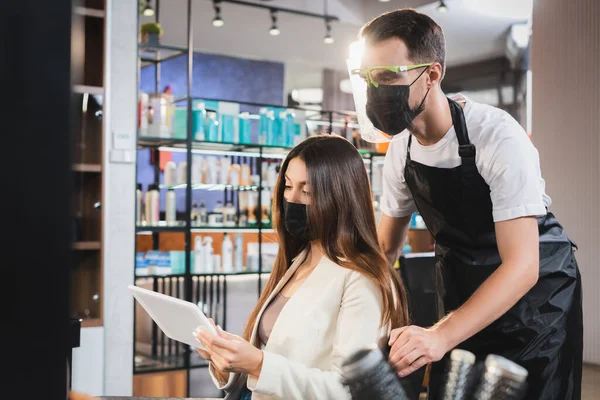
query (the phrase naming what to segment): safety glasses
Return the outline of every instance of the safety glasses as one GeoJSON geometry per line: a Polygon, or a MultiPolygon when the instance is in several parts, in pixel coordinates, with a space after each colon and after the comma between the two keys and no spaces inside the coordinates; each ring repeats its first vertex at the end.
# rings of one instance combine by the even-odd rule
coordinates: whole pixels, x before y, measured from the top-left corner
{"type": "Polygon", "coordinates": [[[367,82],[368,85],[372,85],[375,87],[379,87],[379,85],[386,85],[401,84],[408,79],[407,72],[412,70],[431,66],[434,63],[422,63],[424,64],[419,64],[407,66],[377,66],[366,68],[355,69],[351,71],[351,74],[358,75],[367,82]]]}

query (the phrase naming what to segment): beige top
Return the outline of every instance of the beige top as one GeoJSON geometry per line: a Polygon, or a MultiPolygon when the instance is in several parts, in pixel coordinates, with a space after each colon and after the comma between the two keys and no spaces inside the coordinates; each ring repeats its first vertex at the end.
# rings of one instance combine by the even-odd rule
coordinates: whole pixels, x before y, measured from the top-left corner
{"type": "Polygon", "coordinates": [[[263,345],[266,345],[268,341],[272,331],[274,325],[279,315],[289,299],[288,297],[284,297],[281,293],[278,293],[274,299],[270,303],[265,310],[260,320],[258,328],[258,332],[260,340],[263,345]]]}

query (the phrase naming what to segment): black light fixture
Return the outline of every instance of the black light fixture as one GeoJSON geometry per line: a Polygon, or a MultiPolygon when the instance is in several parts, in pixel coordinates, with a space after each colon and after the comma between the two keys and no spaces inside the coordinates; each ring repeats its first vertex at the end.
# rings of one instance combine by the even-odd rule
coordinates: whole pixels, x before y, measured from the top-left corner
{"type": "Polygon", "coordinates": [[[440,0],[440,3],[438,7],[437,6],[437,11],[440,12],[444,13],[448,11],[448,8],[444,1],[445,0],[440,0]]]}
{"type": "Polygon", "coordinates": [[[325,28],[327,32],[325,33],[325,37],[322,41],[326,44],[334,44],[332,43],[336,41],[335,40],[331,34],[331,25],[328,20],[326,23],[325,21],[325,28]]]}
{"type": "Polygon", "coordinates": [[[329,20],[326,20],[326,34],[324,38],[324,43],[327,44],[333,44],[335,40],[334,39],[331,34],[331,26],[329,20]]]}
{"type": "Polygon", "coordinates": [[[150,4],[150,0],[148,0],[148,1],[142,11],[143,16],[151,17],[155,15],[155,11],[154,10],[151,6],[150,4]]]}
{"type": "Polygon", "coordinates": [[[326,34],[324,38],[324,43],[327,44],[332,44],[334,43],[334,39],[331,34],[331,28],[330,19],[328,16],[328,0],[324,0],[324,15],[325,19],[326,34]]]}
{"type": "Polygon", "coordinates": [[[215,27],[222,27],[224,24],[224,22],[220,15],[221,11],[220,4],[220,0],[214,0],[213,3],[214,10],[215,12],[215,16],[211,24],[215,27]]]}
{"type": "Polygon", "coordinates": [[[276,11],[272,9],[271,12],[271,18],[272,24],[269,30],[269,34],[273,36],[278,36],[280,33],[280,31],[277,25],[277,15],[276,11]]]}

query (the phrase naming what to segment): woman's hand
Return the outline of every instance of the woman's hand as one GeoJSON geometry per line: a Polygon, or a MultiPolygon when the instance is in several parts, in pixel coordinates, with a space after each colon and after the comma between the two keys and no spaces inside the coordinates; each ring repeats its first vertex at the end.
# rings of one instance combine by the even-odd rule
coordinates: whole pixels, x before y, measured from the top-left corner
{"type": "Polygon", "coordinates": [[[217,370],[225,372],[245,373],[253,377],[258,378],[262,367],[263,355],[262,351],[249,343],[242,338],[224,331],[219,327],[217,328],[218,335],[215,335],[201,328],[197,337],[200,342],[206,347],[211,358],[211,361],[217,370]]]}
{"type": "MultiPolygon", "coordinates": [[[[199,353],[202,358],[210,362],[211,360],[211,354],[206,351],[196,348],[196,351],[199,353]]],[[[217,329],[216,324],[212,318],[208,318],[209,321],[215,329],[216,331],[217,329]]],[[[199,330],[198,328],[197,330],[193,332],[193,335],[199,340],[198,336],[199,330]]]]}
{"type": "Polygon", "coordinates": [[[415,326],[408,326],[395,329],[391,332],[389,343],[392,347],[390,351],[389,362],[396,371],[400,377],[404,377],[414,372],[429,363],[439,361],[445,354],[449,350],[443,336],[435,327],[427,329],[415,326]]]}

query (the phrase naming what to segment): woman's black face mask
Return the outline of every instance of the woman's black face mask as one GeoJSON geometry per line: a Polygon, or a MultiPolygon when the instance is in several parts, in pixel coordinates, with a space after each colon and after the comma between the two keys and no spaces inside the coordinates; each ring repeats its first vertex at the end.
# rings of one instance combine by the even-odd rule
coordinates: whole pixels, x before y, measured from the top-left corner
{"type": "Polygon", "coordinates": [[[369,83],[367,90],[367,97],[366,112],[367,116],[375,128],[391,136],[397,135],[409,127],[412,122],[424,109],[424,105],[429,89],[420,104],[416,109],[411,109],[409,103],[410,88],[423,74],[428,69],[424,69],[414,81],[408,85],[382,85],[380,84],[376,87],[369,83]]]}
{"type": "Polygon", "coordinates": [[[285,227],[288,233],[297,240],[306,241],[310,241],[310,231],[308,227],[307,214],[307,207],[305,204],[291,203],[284,200],[284,221],[285,227]]]}

